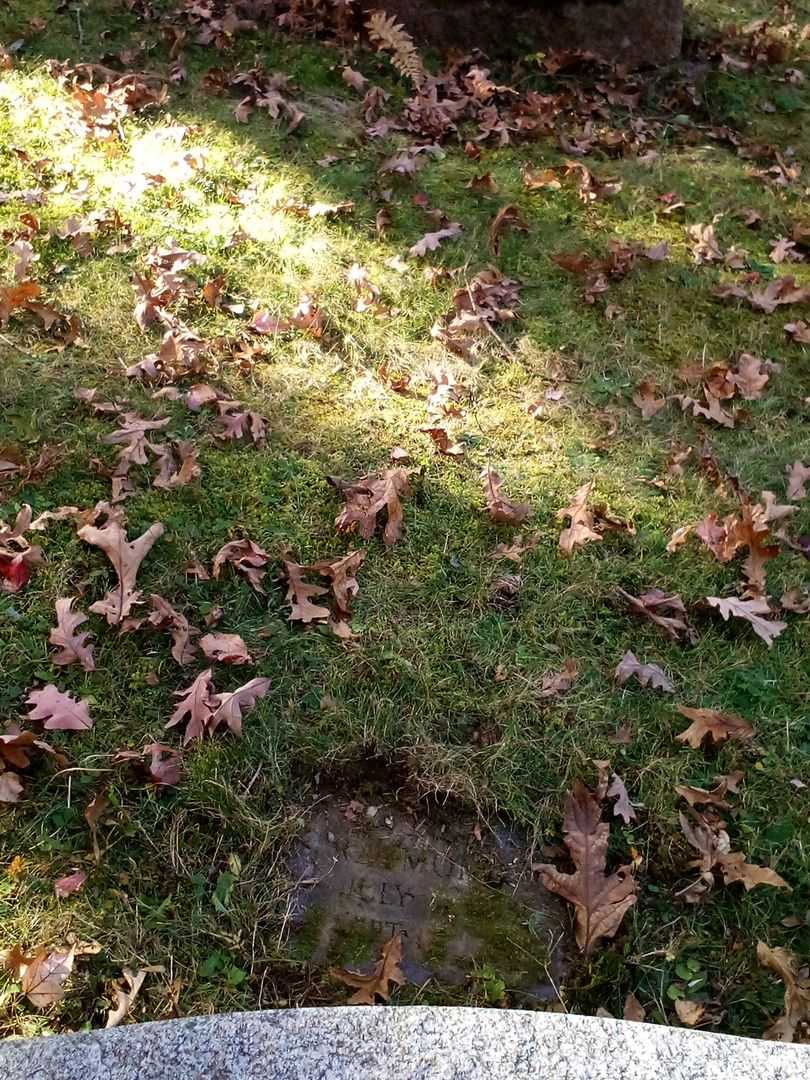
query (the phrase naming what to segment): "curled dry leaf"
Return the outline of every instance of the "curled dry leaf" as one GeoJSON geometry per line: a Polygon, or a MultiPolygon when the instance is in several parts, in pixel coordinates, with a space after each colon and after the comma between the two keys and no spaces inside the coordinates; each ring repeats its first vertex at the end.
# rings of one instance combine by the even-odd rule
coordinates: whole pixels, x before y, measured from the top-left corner
{"type": "Polygon", "coordinates": [[[70,694],[61,691],[53,684],[48,684],[40,690],[30,691],[25,703],[32,707],[27,719],[42,721],[45,730],[80,731],[91,730],[93,722],[88,710],[88,700],[77,701],[70,694]]]}
{"type": "Polygon", "coordinates": [[[624,866],[609,875],[606,870],[609,826],[601,821],[601,805],[595,795],[580,781],[576,781],[572,792],[567,796],[564,823],[564,840],[575,866],[574,874],[564,874],[548,863],[532,868],[539,870],[545,887],[562,896],[576,907],[576,941],[585,955],[589,955],[602,937],[612,938],[619,928],[626,912],[636,901],[636,884],[629,866],[624,866]]]}
{"type": "Polygon", "coordinates": [[[413,470],[402,467],[394,467],[379,473],[368,474],[353,482],[331,476],[326,479],[345,501],[345,506],[335,519],[337,530],[344,532],[357,531],[363,539],[371,539],[378,525],[378,518],[385,512],[385,524],[382,537],[389,548],[401,538],[403,531],[403,513],[401,500],[411,494],[410,477],[413,470]]]}
{"type": "Polygon", "coordinates": [[[389,1000],[391,992],[391,982],[396,986],[403,986],[407,980],[399,965],[403,956],[401,933],[397,932],[383,945],[381,959],[375,963],[372,973],[364,974],[343,968],[338,969],[334,968],[330,969],[330,976],[357,991],[348,1000],[347,1004],[358,1004],[375,1005],[377,997],[385,1001],[389,1000]]]}
{"type": "Polygon", "coordinates": [[[699,749],[706,737],[714,744],[720,744],[728,739],[746,741],[754,737],[754,730],[744,718],[734,713],[725,713],[709,708],[694,708],[678,705],[677,709],[680,714],[693,722],[686,730],[676,737],[677,741],[688,743],[692,748],[699,749]]]}
{"type": "Polygon", "coordinates": [[[717,784],[714,789],[708,790],[689,785],[676,785],[674,789],[677,794],[686,800],[690,807],[701,805],[715,806],[721,809],[727,809],[729,805],[725,797],[729,792],[737,793],[739,783],[743,777],[743,772],[736,771],[726,776],[716,777],[717,784]]]}
{"type": "Polygon", "coordinates": [[[487,510],[494,522],[515,525],[519,525],[526,521],[533,513],[532,508],[527,503],[515,503],[508,499],[501,491],[503,480],[497,472],[488,466],[482,472],[480,478],[483,484],[487,510]]]}
{"type": "Polygon", "coordinates": [[[214,633],[207,634],[200,639],[199,645],[207,659],[229,664],[244,664],[254,662],[247,650],[244,640],[237,634],[214,633]]]}
{"type": "Polygon", "coordinates": [[[803,320],[797,320],[784,326],[784,330],[792,339],[796,344],[810,344],[810,324],[803,320]]]}
{"type": "Polygon", "coordinates": [[[726,622],[732,616],[742,619],[750,623],[754,631],[766,644],[770,649],[775,638],[779,636],[787,627],[787,623],[771,618],[765,618],[773,614],[767,600],[763,598],[757,598],[744,600],[735,598],[706,597],[707,602],[718,610],[726,622]]]}
{"type": "Polygon", "coordinates": [[[122,983],[115,987],[114,991],[115,997],[115,1004],[109,1011],[105,1025],[106,1029],[117,1027],[125,1018],[131,1009],[149,970],[155,969],[140,969],[136,972],[132,972],[129,968],[124,967],[122,971],[122,983]]]}
{"type": "Polygon", "coordinates": [[[673,640],[679,640],[684,636],[691,640],[694,634],[686,620],[686,609],[679,594],[668,595],[656,588],[650,590],[635,598],[620,587],[617,592],[630,606],[634,612],[650,620],[658,626],[673,640]]]}
{"type": "Polygon", "coordinates": [[[80,662],[85,671],[90,672],[96,670],[92,647],[86,644],[90,632],[77,633],[77,628],[87,621],[87,616],[80,612],[70,610],[76,597],[58,598],[55,605],[56,610],[57,626],[50,631],[49,642],[61,649],[52,659],[52,663],[62,666],[80,662]]]}
{"type": "Polygon", "coordinates": [[[90,606],[90,611],[104,615],[110,625],[120,624],[123,618],[131,613],[133,605],[139,601],[141,593],[135,587],[136,578],[141,564],[155,543],[165,532],[163,523],[155,523],[134,541],[128,542],[125,531],[117,520],[109,520],[102,528],[87,524],[78,530],[78,536],[87,543],[99,547],[108,557],[118,577],[118,588],[108,592],[104,598],[90,606]]]}
{"type": "Polygon", "coordinates": [[[675,693],[675,686],[664,671],[657,664],[643,664],[638,660],[633,652],[628,650],[622,658],[615,671],[614,676],[620,686],[628,682],[630,678],[636,677],[641,686],[660,690],[666,693],[675,693]]]}
{"type": "Polygon", "coordinates": [[[327,623],[334,634],[347,640],[354,636],[349,623],[352,601],[359,591],[356,575],[365,558],[365,551],[352,551],[345,556],[326,560],[304,566],[285,560],[284,569],[289,582],[287,601],[291,605],[290,621],[327,623]],[[311,604],[309,598],[316,595],[324,595],[331,592],[334,610],[311,604]],[[328,579],[331,583],[330,589],[307,584],[304,580],[306,574],[319,575],[328,579]]]}
{"type": "Polygon", "coordinates": [[[225,564],[230,563],[234,569],[245,576],[256,591],[264,595],[262,580],[267,572],[264,568],[269,560],[269,554],[252,541],[247,539],[228,542],[218,551],[213,560],[212,573],[214,579],[218,579],[225,564]]]}
{"type": "Polygon", "coordinates": [[[797,957],[787,949],[780,947],[772,948],[760,940],[757,944],[757,958],[761,965],[774,971],[784,983],[784,1013],[762,1033],[764,1038],[783,1042],[806,1041],[810,1031],[810,978],[802,974],[797,957]]]}
{"type": "Polygon", "coordinates": [[[0,592],[17,592],[30,580],[32,568],[41,565],[43,561],[41,547],[30,545],[25,536],[26,531],[32,526],[32,512],[29,504],[24,504],[16,517],[14,524],[10,526],[0,521],[0,592]]]}

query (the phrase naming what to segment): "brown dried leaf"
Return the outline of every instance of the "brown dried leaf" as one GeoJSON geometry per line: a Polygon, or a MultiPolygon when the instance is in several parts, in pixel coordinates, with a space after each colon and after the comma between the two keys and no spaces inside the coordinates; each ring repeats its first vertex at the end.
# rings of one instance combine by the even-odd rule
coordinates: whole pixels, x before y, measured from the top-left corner
{"type": "Polygon", "coordinates": [[[744,352],[740,357],[735,372],[731,374],[731,381],[745,400],[758,400],[762,395],[762,391],[770,378],[768,372],[763,365],[763,361],[759,358],[744,352]]]}
{"type": "Polygon", "coordinates": [[[772,948],[760,941],[757,945],[757,958],[762,965],[776,972],[785,985],[784,1014],[765,1030],[763,1038],[784,1042],[806,1041],[810,1028],[810,979],[801,975],[798,958],[788,950],[780,947],[772,948]]]}
{"type": "Polygon", "coordinates": [[[642,417],[645,421],[651,419],[666,406],[667,400],[656,383],[646,380],[637,385],[632,399],[641,411],[642,417]]]}
{"type": "Polygon", "coordinates": [[[453,442],[446,428],[437,426],[419,428],[420,432],[429,436],[438,452],[446,456],[458,458],[464,456],[466,449],[465,444],[460,442],[453,442]]]}
{"type": "Polygon", "coordinates": [[[92,648],[86,644],[89,632],[76,633],[78,627],[87,621],[87,616],[80,612],[71,612],[71,606],[76,597],[58,598],[55,603],[57,626],[50,631],[49,643],[60,647],[60,652],[52,657],[52,662],[61,666],[79,662],[86,672],[95,671],[95,665],[92,648]]]}
{"type": "Polygon", "coordinates": [[[375,1005],[377,996],[385,1001],[389,1001],[391,990],[390,983],[401,987],[407,980],[399,965],[402,959],[402,946],[401,933],[397,932],[383,945],[381,959],[377,961],[371,973],[366,975],[343,968],[339,969],[330,968],[330,976],[357,991],[348,999],[348,1004],[360,1004],[375,1005]]]}
{"type": "Polygon", "coordinates": [[[177,663],[184,666],[192,662],[196,653],[196,648],[191,639],[199,635],[199,629],[190,625],[184,615],[177,611],[162,597],[157,594],[150,594],[149,600],[152,610],[148,620],[150,625],[158,629],[167,630],[171,633],[173,643],[171,653],[177,663]]]}
{"type": "Polygon", "coordinates": [[[558,520],[569,517],[570,525],[563,530],[559,539],[559,547],[562,553],[567,557],[571,556],[575,548],[591,541],[602,541],[602,535],[594,530],[594,515],[587,507],[588,500],[593,486],[592,480],[578,488],[568,506],[559,510],[556,516],[558,520]]]}
{"type": "Polygon", "coordinates": [[[810,466],[805,466],[800,460],[796,460],[788,469],[787,490],[786,494],[788,499],[796,501],[806,498],[807,492],[805,485],[810,479],[810,466]]]}
{"type": "Polygon", "coordinates": [[[243,639],[237,634],[215,633],[205,635],[200,639],[199,644],[204,654],[207,659],[229,664],[238,664],[253,663],[252,658],[248,652],[243,639]]]}
{"type": "Polygon", "coordinates": [[[101,528],[88,524],[78,530],[78,536],[87,543],[99,547],[108,557],[118,577],[118,588],[107,593],[103,599],[94,603],[89,610],[104,615],[110,625],[120,624],[123,618],[130,614],[133,606],[140,598],[140,592],[134,588],[139,567],[155,543],[164,533],[164,526],[159,522],[152,525],[142,535],[132,542],[127,541],[126,533],[118,521],[110,520],[101,528]]]}
{"type": "Polygon", "coordinates": [[[58,899],[62,899],[79,891],[82,889],[87,879],[87,872],[74,868],[72,873],[59,879],[54,882],[54,889],[55,895],[58,899]]]}
{"type": "Polygon", "coordinates": [[[529,232],[528,226],[522,217],[519,208],[514,204],[509,204],[500,209],[491,223],[489,229],[489,241],[494,255],[499,255],[502,236],[509,229],[522,232],[529,232]]]}
{"type": "Polygon", "coordinates": [[[30,691],[25,703],[32,706],[27,719],[43,721],[44,730],[77,731],[90,730],[94,724],[88,710],[88,700],[77,701],[70,694],[58,690],[54,684],[48,684],[40,690],[30,691]]]}
{"type": "Polygon", "coordinates": [[[66,982],[72,972],[76,951],[74,946],[67,950],[50,950],[46,948],[39,949],[34,955],[25,955],[18,948],[14,948],[6,959],[6,963],[16,978],[20,979],[22,991],[36,1008],[45,1009],[61,1001],[64,996],[66,982]]]}
{"type": "Polygon", "coordinates": [[[775,638],[779,636],[787,627],[787,623],[774,619],[764,618],[773,614],[767,600],[762,597],[744,600],[735,598],[706,597],[707,602],[718,610],[725,621],[734,616],[748,621],[754,631],[766,644],[770,649],[775,638]]]}
{"type": "Polygon", "coordinates": [[[258,699],[265,696],[270,688],[271,682],[270,678],[255,678],[232,692],[227,692],[216,695],[214,711],[210,719],[209,730],[213,733],[220,723],[225,723],[232,733],[241,737],[243,712],[252,709],[258,699]]]}
{"type": "Polygon", "coordinates": [[[567,692],[575,681],[578,675],[578,667],[576,661],[570,658],[565,661],[562,671],[549,673],[543,676],[541,689],[538,696],[542,698],[549,698],[556,697],[567,692]]]}
{"type": "Polygon", "coordinates": [[[685,999],[677,999],[674,1004],[675,1011],[680,1021],[687,1026],[692,1027],[697,1025],[703,1019],[705,1011],[705,1007],[702,1003],[685,999]]]}
{"type": "Polygon", "coordinates": [[[625,1021],[642,1022],[646,1019],[646,1011],[633,992],[627,994],[624,1004],[623,1013],[623,1018],[625,1021]]]}
{"type": "Polygon", "coordinates": [[[543,863],[535,868],[540,871],[544,885],[576,906],[576,940],[587,957],[602,937],[614,937],[626,912],[636,901],[636,884],[628,865],[611,874],[606,874],[606,861],[610,826],[601,822],[601,808],[596,796],[580,781],[576,781],[573,791],[567,797],[564,824],[564,840],[576,868],[574,874],[563,874],[552,865],[543,863]]]}
{"type": "Polygon", "coordinates": [[[435,232],[427,233],[409,249],[409,254],[413,257],[424,257],[430,252],[438,249],[442,241],[459,236],[463,230],[459,223],[454,222],[435,232]]]}
{"type": "Polygon", "coordinates": [[[656,588],[647,591],[637,598],[620,588],[616,591],[631,607],[634,612],[650,620],[658,626],[673,640],[679,640],[684,636],[691,640],[693,633],[686,619],[686,609],[680,596],[676,594],[669,595],[656,588]]]}
{"type": "Polygon", "coordinates": [[[404,526],[401,499],[412,494],[409,480],[412,470],[402,467],[394,467],[379,473],[368,474],[353,482],[331,476],[326,479],[345,500],[345,506],[335,519],[336,528],[342,532],[356,531],[365,539],[370,539],[377,529],[379,516],[384,512],[387,517],[382,537],[389,548],[401,538],[404,526]]]}
{"type": "Polygon", "coordinates": [[[164,728],[168,728],[187,722],[183,740],[184,744],[196,739],[201,739],[209,728],[213,711],[217,701],[211,669],[207,669],[198,675],[188,688],[174,692],[181,699],[164,728]]]}
{"type": "Polygon", "coordinates": [[[693,722],[686,730],[676,737],[677,741],[688,743],[692,748],[699,749],[706,737],[716,745],[728,739],[745,741],[754,737],[754,730],[744,718],[734,713],[725,713],[709,708],[694,708],[678,705],[677,709],[680,714],[693,722]]]}
{"type": "Polygon", "coordinates": [[[638,660],[633,652],[628,650],[622,658],[615,671],[614,676],[619,685],[624,685],[631,677],[635,676],[642,687],[648,687],[661,690],[666,693],[675,693],[675,686],[664,671],[657,664],[643,664],[638,660]]]}
{"type": "Polygon", "coordinates": [[[527,503],[514,503],[501,493],[501,489],[503,482],[499,474],[488,465],[482,472],[480,478],[483,483],[487,509],[493,521],[513,525],[519,525],[526,521],[533,513],[532,508],[527,503]]]}
{"type": "Polygon", "coordinates": [[[522,533],[517,533],[510,544],[498,544],[491,554],[491,559],[507,559],[520,565],[524,556],[528,553],[535,550],[540,542],[541,536],[538,531],[524,538],[522,533]]]}
{"type": "Polygon", "coordinates": [[[233,564],[234,569],[245,576],[256,591],[263,595],[265,591],[261,584],[266,572],[264,568],[269,560],[269,554],[248,538],[227,543],[215,555],[212,566],[212,574],[214,579],[218,579],[223,567],[227,563],[233,564]]]}

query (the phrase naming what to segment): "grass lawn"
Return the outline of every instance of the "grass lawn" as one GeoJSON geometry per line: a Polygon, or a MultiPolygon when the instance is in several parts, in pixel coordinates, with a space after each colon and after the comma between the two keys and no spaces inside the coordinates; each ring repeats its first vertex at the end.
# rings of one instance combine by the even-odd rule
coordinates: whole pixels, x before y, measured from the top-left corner
{"type": "MultiPolygon", "coordinates": [[[[743,619],[725,622],[701,601],[738,593],[741,561],[720,562],[694,537],[672,554],[666,548],[675,528],[739,509],[730,483],[722,495],[699,453],[706,436],[721,467],[757,499],[764,488],[784,503],[786,467],[810,459],[810,346],[789,339],[783,325],[808,317],[809,303],[760,312],[712,291],[753,271],[810,285],[810,262],[772,262],[773,243],[808,218],[810,40],[792,32],[790,54],[745,68],[712,60],[643,76],[640,106],[609,105],[596,122],[623,131],[639,116],[651,125],[650,142],[622,157],[598,147],[578,162],[623,184],[615,195],[582,201],[574,178],[529,191],[522,174],[570,161],[553,137],[482,142],[480,161],[463,152],[473,130],[448,139],[413,177],[378,172],[380,164],[415,140],[401,132],[368,138],[359,94],[340,77],[345,62],[392,95],[383,112],[395,117],[410,89],[383,54],[262,28],[236,35],[228,51],[185,42],[186,80],[170,84],[164,104],[120,118],[107,141],[87,136],[47,60],[94,61],[140,47],[131,69],[168,73],[167,37],[116,0],[66,5],[37,0],[0,9],[0,42],[26,41],[0,80],[0,223],[8,245],[21,235],[21,215],[35,214],[33,276],[47,302],[82,320],[82,342],[60,349],[35,315],[15,311],[0,332],[0,454],[34,463],[46,447],[54,460],[42,475],[0,487],[0,519],[108,500],[117,447],[101,441],[118,425],[73,398],[84,386],[147,417],[170,417],[169,437],[197,442],[201,479],[170,491],[150,486],[151,469],[135,465],[126,510],[130,539],[160,520],[166,531],[142,564],[137,587],[164,597],[199,628],[221,606],[220,631],[242,635],[255,666],[213,668],[220,691],[266,676],[272,687],[246,716],[241,740],[223,730],[183,749],[184,780],[165,790],[141,783],[112,756],[159,739],[180,748],[179,728],[163,731],[181,690],[206,664],[177,665],[168,635],[148,628],[124,635],[91,614],[96,670],[55,666],[48,639],[57,598],[75,595],[83,612],[114,584],[108,560],[63,520],[32,536],[45,558],[21,591],[0,594],[0,704],[7,721],[25,722],[27,692],[50,682],[91,703],[92,731],[45,733],[69,764],[29,770],[19,803],[0,809],[0,950],[95,940],[101,951],[78,962],[62,1002],[38,1012],[10,973],[0,974],[0,1034],[26,1035],[101,1026],[122,967],[164,966],[148,977],[132,1014],[135,1019],[346,1000],[346,991],[287,945],[286,856],[319,783],[343,776],[348,797],[373,798],[390,782],[477,814],[507,813],[540,845],[560,844],[564,796],[578,777],[595,784],[594,760],[609,759],[637,806],[637,821],[611,825],[610,864],[635,861],[639,895],[616,937],[576,964],[561,997],[570,1011],[620,1013],[632,991],[656,1022],[674,1022],[677,997],[703,1002],[714,1030],[758,1036],[782,1008],[783,985],[756,961],[758,939],[810,960],[810,721],[807,616],[793,613],[770,650],[743,619]],[[225,305],[180,297],[168,309],[203,340],[242,335],[261,351],[243,362],[232,357],[177,385],[206,381],[268,418],[266,442],[221,441],[212,410],[191,411],[124,372],[161,346],[161,321],[138,328],[131,279],[155,247],[173,243],[206,258],[188,271],[200,284],[222,274],[225,305]],[[793,890],[718,884],[698,905],[675,897],[695,876],[674,785],[713,786],[713,777],[739,769],[745,777],[725,816],[733,850],[780,873],[793,890]],[[691,416],[672,400],[648,422],[632,400],[637,384],[652,379],[666,395],[696,393],[677,376],[683,365],[733,363],[745,352],[780,365],[731,429],[691,416]],[[290,621],[281,562],[330,559],[363,548],[350,640],[290,621]],[[342,502],[326,477],[353,479],[389,466],[391,448],[403,447],[415,469],[399,544],[336,532],[342,502]],[[491,264],[521,283],[519,317],[484,335],[465,361],[430,334],[462,286],[491,264]],[[293,131],[261,110],[238,124],[233,93],[211,93],[209,68],[249,69],[257,55],[268,70],[289,75],[304,121],[293,131]],[[604,259],[612,242],[670,245],[666,261],[643,260],[588,305],[581,280],[551,258],[580,250],[604,259]],[[535,511],[523,532],[540,538],[519,566],[491,555],[517,531],[488,517],[479,474],[488,465],[504,477],[504,491],[535,511]],[[634,525],[561,557],[557,511],[592,480],[591,503],[634,525]],[[697,750],[674,740],[686,725],[675,704],[740,713],[756,737],[697,750]],[[244,537],[269,553],[264,597],[228,567],[218,580],[197,580],[186,568],[244,537]],[[684,598],[695,641],[671,641],[652,622],[632,616],[616,589],[636,595],[655,587],[684,598]],[[444,368],[460,388],[457,414],[444,423],[466,451],[458,460],[438,453],[427,435],[432,372],[444,368]],[[256,308],[287,319],[305,293],[322,312],[323,334],[297,329],[261,337],[245,333],[256,308]],[[775,162],[742,156],[714,131],[725,126],[806,166],[783,183],[754,174],[775,162]],[[411,196],[420,191],[464,232],[396,270],[387,262],[439,225],[411,196]],[[94,240],[89,255],[56,233],[71,218],[114,209],[128,228],[94,240]],[[696,261],[688,228],[715,218],[720,249],[744,248],[743,269],[696,261]],[[674,696],[613,679],[625,651],[662,667],[677,687],[674,696]],[[493,255],[489,223],[505,204],[516,204],[527,231],[506,231],[493,255]],[[350,213],[309,217],[273,209],[283,202],[355,203],[350,213]],[[573,658],[579,674],[567,694],[543,697],[543,678],[573,658]],[[98,827],[98,862],[83,810],[107,784],[111,802],[98,827]],[[346,272],[357,262],[381,293],[365,311],[346,272]],[[82,891],[57,900],[52,883],[78,867],[89,873],[82,891]],[[665,475],[674,440],[695,448],[680,477],[665,475]],[[488,171],[498,192],[468,186],[488,171]],[[505,596],[504,574],[520,575],[516,595],[505,596]],[[8,193],[44,189],[41,205],[8,193]],[[391,223],[379,236],[374,217],[384,207],[391,223]],[[746,226],[742,208],[762,215],[757,229],[746,226]],[[411,381],[399,393],[386,370],[411,381]],[[624,724],[631,741],[611,741],[624,724]]],[[[783,23],[782,4],[692,2],[687,21],[693,42],[758,17],[783,23]]],[[[767,567],[770,597],[807,583],[807,560],[786,543],[767,567]]],[[[600,74],[548,76],[536,60],[524,60],[515,83],[521,93],[594,85],[600,74]]],[[[466,987],[402,987],[396,1002],[487,1003],[479,980],[466,987]]],[[[788,535],[810,534],[810,499],[796,502],[788,535]]],[[[12,284],[15,256],[4,248],[0,285],[12,284]]],[[[810,24],[810,3],[791,4],[796,25],[810,24]]]]}

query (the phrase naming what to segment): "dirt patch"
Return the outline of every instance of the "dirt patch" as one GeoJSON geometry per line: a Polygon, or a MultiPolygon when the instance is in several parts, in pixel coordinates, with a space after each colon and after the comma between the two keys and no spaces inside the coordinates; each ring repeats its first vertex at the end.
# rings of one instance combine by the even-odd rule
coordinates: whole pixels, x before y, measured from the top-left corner
{"type": "Polygon", "coordinates": [[[526,846],[511,823],[498,819],[476,826],[476,819],[440,811],[422,812],[391,801],[374,804],[332,795],[316,805],[306,831],[294,849],[290,864],[293,887],[290,906],[293,922],[292,947],[296,954],[318,966],[338,964],[360,965],[376,957],[381,944],[399,930],[404,937],[404,972],[417,985],[429,978],[456,985],[487,969],[495,971],[510,991],[540,1000],[556,999],[554,984],[559,985],[569,965],[568,919],[562,903],[532,878],[526,846]]]}

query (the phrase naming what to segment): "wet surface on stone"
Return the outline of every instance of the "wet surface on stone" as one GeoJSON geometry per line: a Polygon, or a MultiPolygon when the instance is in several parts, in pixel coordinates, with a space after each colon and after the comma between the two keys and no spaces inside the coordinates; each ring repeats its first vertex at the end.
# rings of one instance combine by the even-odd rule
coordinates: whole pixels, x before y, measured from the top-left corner
{"type": "Polygon", "coordinates": [[[347,963],[351,966],[378,956],[379,946],[399,930],[403,934],[404,956],[402,967],[410,980],[419,984],[432,976],[444,983],[462,984],[477,970],[489,965],[512,991],[543,1000],[556,998],[552,983],[559,985],[569,960],[568,919],[562,903],[532,878],[527,851],[507,822],[495,821],[479,826],[480,842],[474,834],[475,820],[454,818],[441,821],[388,804],[372,806],[332,797],[319,803],[291,857],[293,950],[317,966],[347,963]]]}

